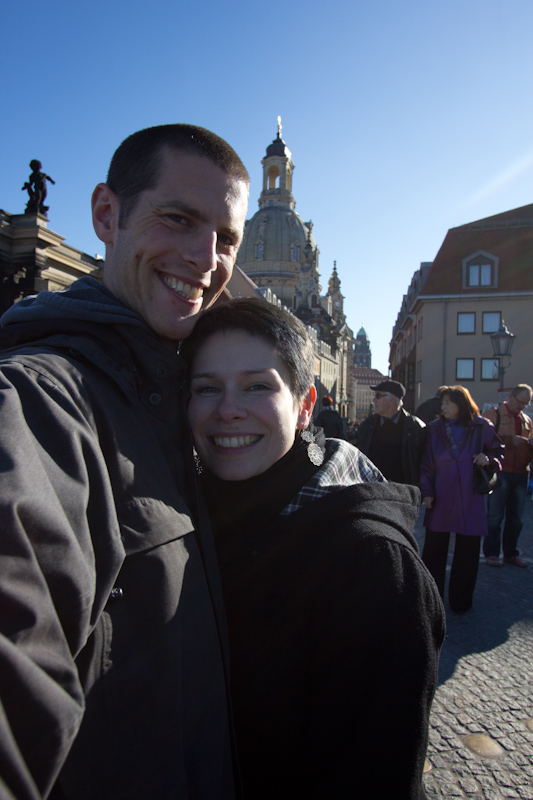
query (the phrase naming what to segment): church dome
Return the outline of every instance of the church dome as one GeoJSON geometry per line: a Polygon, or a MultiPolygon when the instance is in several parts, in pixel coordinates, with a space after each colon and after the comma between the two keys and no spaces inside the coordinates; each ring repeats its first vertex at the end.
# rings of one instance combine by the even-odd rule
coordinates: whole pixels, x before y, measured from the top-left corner
{"type": "Polygon", "coordinates": [[[240,266],[253,266],[259,268],[266,267],[265,262],[282,262],[293,263],[295,269],[304,253],[306,246],[314,250],[317,246],[311,230],[296,212],[285,207],[275,205],[262,207],[246,224],[243,242],[240,249],[237,261],[240,266]]]}
{"type": "Polygon", "coordinates": [[[357,338],[364,337],[364,338],[368,338],[365,330],[364,327],[361,327],[357,334],[357,338]]]}

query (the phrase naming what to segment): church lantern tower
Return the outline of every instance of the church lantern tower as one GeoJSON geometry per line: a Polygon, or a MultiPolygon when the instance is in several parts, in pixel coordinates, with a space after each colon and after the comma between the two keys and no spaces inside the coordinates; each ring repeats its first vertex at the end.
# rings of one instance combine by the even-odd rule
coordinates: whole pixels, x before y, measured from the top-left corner
{"type": "Polygon", "coordinates": [[[291,152],[281,136],[281,120],[278,116],[277,136],[267,148],[265,156],[262,161],[263,173],[263,188],[258,202],[259,210],[246,224],[244,238],[237,259],[238,266],[261,288],[268,288],[288,307],[295,311],[302,306],[311,308],[320,306],[321,287],[319,282],[318,261],[319,251],[312,232],[312,222],[304,222],[295,210],[296,203],[292,192],[294,165],[291,152]]]}

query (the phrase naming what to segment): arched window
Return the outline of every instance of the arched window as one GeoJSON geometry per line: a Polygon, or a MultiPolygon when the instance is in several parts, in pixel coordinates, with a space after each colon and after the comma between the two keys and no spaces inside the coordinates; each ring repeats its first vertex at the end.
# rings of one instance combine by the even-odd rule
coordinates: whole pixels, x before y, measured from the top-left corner
{"type": "Polygon", "coordinates": [[[294,263],[295,262],[299,261],[300,252],[300,248],[298,244],[293,244],[291,250],[291,259],[294,263]]]}
{"type": "Polygon", "coordinates": [[[264,246],[263,242],[259,242],[256,246],[256,260],[262,260],[264,256],[264,246]]]}
{"type": "Polygon", "coordinates": [[[274,165],[270,167],[268,174],[268,190],[279,188],[279,179],[280,175],[278,166],[274,165]]]}

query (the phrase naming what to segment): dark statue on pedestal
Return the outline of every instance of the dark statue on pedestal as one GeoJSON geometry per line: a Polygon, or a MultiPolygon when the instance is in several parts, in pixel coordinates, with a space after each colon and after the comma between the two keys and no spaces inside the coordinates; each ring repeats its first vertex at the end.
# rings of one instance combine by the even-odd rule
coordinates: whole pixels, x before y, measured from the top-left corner
{"type": "Polygon", "coordinates": [[[29,165],[32,170],[28,181],[23,184],[22,191],[26,190],[30,198],[26,206],[25,214],[34,214],[39,213],[45,216],[50,206],[43,205],[47,195],[47,189],[46,182],[47,180],[54,184],[56,183],[52,178],[41,171],[42,165],[40,161],[36,160],[32,160],[29,165]]]}

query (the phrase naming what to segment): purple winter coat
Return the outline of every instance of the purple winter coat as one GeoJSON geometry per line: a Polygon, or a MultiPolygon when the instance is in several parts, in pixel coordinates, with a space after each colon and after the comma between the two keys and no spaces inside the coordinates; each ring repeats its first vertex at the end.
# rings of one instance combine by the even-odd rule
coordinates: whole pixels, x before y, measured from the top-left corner
{"type": "Polygon", "coordinates": [[[466,535],[488,535],[484,496],[475,492],[473,455],[480,452],[478,428],[482,428],[482,450],[490,459],[489,467],[494,471],[500,471],[504,448],[496,433],[493,425],[478,415],[466,428],[456,451],[455,461],[452,457],[452,449],[446,433],[444,418],[437,419],[427,426],[428,435],[425,452],[422,459],[420,485],[422,497],[434,497],[433,508],[426,511],[424,522],[425,527],[435,532],[453,532],[466,535]]]}

